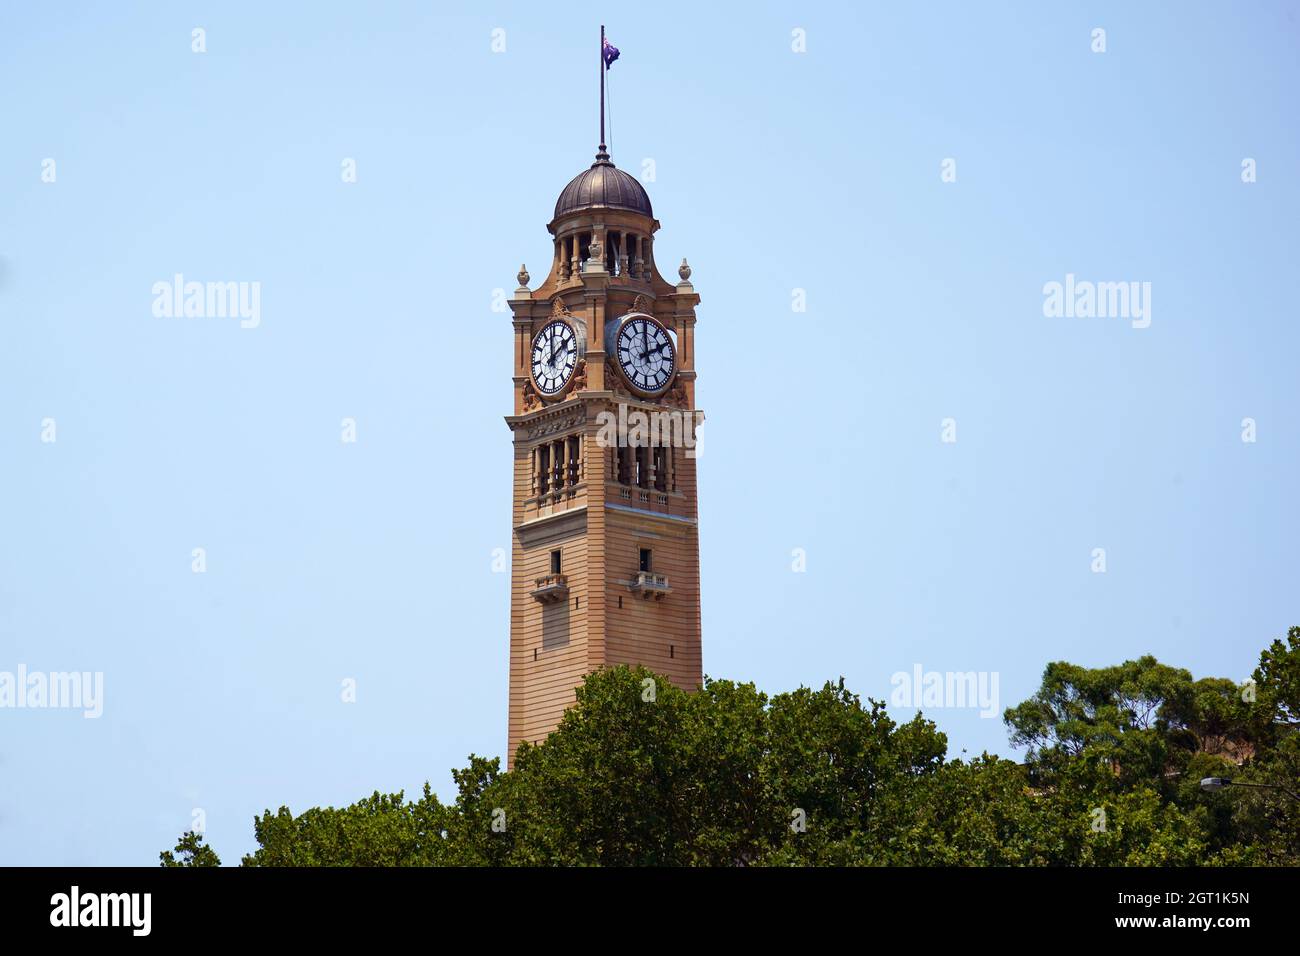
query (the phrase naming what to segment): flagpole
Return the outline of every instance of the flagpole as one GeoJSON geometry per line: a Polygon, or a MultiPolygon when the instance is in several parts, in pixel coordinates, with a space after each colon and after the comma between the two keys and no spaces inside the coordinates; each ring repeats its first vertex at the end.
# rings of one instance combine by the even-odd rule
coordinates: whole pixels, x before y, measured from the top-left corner
{"type": "Polygon", "coordinates": [[[605,65],[604,60],[605,26],[601,24],[600,63],[600,150],[605,152],[605,65]]]}

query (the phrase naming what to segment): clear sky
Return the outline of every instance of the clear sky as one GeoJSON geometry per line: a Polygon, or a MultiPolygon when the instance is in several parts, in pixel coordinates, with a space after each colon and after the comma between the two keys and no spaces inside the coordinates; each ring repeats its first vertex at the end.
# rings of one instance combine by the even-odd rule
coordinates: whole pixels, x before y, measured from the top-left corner
{"type": "MultiPolygon", "coordinates": [[[[511,316],[491,306],[524,261],[539,283],[551,256],[545,225],[561,188],[590,163],[596,146],[598,13],[592,5],[439,4],[89,3],[5,9],[0,35],[0,671],[102,671],[103,711],[0,709],[0,863],[153,864],[202,807],[210,840],[229,863],[253,847],[252,816],[266,808],[346,804],[377,789],[452,793],[449,768],[506,747],[508,577],[491,566],[510,538],[511,316]],[[261,283],[260,320],[155,317],[153,286],[180,273],[188,280],[261,283]],[[341,442],[341,419],[356,419],[357,442],[341,442]],[[192,53],[192,28],[206,29],[206,53],[192,53]],[[341,702],[343,680],[356,680],[356,703],[341,702]]],[[[1050,659],[1104,666],[1148,652],[1200,674],[1245,679],[1266,642],[1300,620],[1297,604],[1298,326],[1300,11],[1286,3],[689,4],[612,4],[603,19],[622,56],[610,73],[614,162],[638,175],[653,159],[658,263],[671,279],[686,255],[698,294],[698,399],[707,416],[700,480],[705,672],[776,692],[843,676],[858,693],[887,699],[898,670],[996,672],[1002,708],[1029,696],[1050,659]],[[1045,317],[1043,285],[1067,277],[1096,282],[1150,282],[1151,320],[1045,317]],[[943,419],[955,419],[957,442],[940,441],[943,419]]],[[[1011,752],[1002,720],[954,707],[932,711],[954,750],[1011,752]]]]}

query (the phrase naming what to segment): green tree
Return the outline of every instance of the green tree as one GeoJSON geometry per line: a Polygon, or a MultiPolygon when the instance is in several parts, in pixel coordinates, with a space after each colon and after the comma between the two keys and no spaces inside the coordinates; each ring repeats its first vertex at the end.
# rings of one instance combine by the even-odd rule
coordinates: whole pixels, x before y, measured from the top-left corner
{"type": "Polygon", "coordinates": [[[166,867],[216,867],[221,865],[220,859],[212,848],[205,845],[203,836],[193,831],[183,833],[172,851],[163,851],[159,854],[161,866],[166,867]]]}
{"type": "Polygon", "coordinates": [[[1285,639],[1275,639],[1261,654],[1260,662],[1253,674],[1257,723],[1263,728],[1254,757],[1237,772],[1218,773],[1240,782],[1263,785],[1270,788],[1230,787],[1216,795],[1218,803],[1229,807],[1234,843],[1226,855],[1228,862],[1300,866],[1300,801],[1289,794],[1300,793],[1300,627],[1291,627],[1285,639]]]}
{"type": "MultiPolygon", "coordinates": [[[[973,760],[946,759],[947,738],[921,714],[899,725],[879,702],[859,699],[840,682],[768,696],[749,684],[709,679],[697,693],[685,693],[644,668],[614,667],[588,675],[555,732],[539,745],[521,745],[512,772],[502,773],[498,760],[474,756],[454,774],[456,800],[443,805],[426,784],[419,800],[377,793],[345,808],[267,811],[253,821],[258,848],[241,861],[248,866],[765,865],[935,865],[1102,866],[1300,863],[1300,806],[1278,791],[1230,787],[1218,793],[1202,793],[1197,782],[1206,775],[1293,786],[1300,768],[1300,627],[1265,649],[1251,687],[1191,674],[1148,657],[1094,670],[1059,661],[1048,665],[1038,692],[1004,714],[1013,743],[1028,750],[1024,764],[985,754],[973,760]]],[[[217,857],[195,834],[185,834],[162,865],[218,865],[217,857]]]]}

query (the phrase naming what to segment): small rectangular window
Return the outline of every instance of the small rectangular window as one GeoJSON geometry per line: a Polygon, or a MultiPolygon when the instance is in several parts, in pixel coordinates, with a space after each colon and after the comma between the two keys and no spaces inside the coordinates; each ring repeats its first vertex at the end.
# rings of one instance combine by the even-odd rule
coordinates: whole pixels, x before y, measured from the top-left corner
{"type": "Polygon", "coordinates": [[[562,565],[562,554],[561,550],[553,550],[550,554],[550,558],[551,574],[557,574],[561,573],[562,565]]]}
{"type": "Polygon", "coordinates": [[[652,572],[652,553],[651,549],[643,548],[639,550],[639,570],[643,572],[652,572]]]}

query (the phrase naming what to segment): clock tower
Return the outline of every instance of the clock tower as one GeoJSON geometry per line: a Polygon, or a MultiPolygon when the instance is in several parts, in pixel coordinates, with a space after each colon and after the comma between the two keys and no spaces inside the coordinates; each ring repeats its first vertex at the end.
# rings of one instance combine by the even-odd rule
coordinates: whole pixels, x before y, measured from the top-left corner
{"type": "Polygon", "coordinates": [[[548,227],[553,253],[548,276],[534,288],[524,267],[511,302],[514,410],[505,420],[513,436],[513,482],[508,754],[510,766],[521,741],[540,742],[556,727],[585,674],[612,664],[641,664],[692,691],[702,683],[701,620],[695,430],[704,417],[695,409],[695,294],[684,258],[675,285],[661,276],[656,264],[655,237],[660,225],[642,183],[613,164],[605,147],[603,132],[594,163],[563,188],[548,227]]]}

